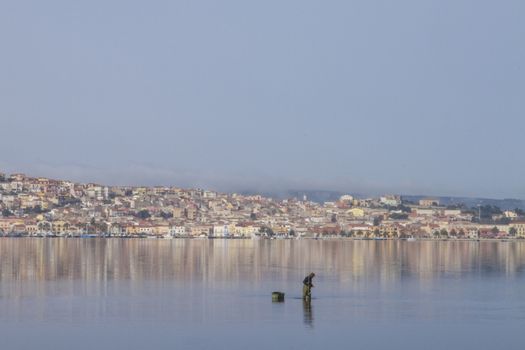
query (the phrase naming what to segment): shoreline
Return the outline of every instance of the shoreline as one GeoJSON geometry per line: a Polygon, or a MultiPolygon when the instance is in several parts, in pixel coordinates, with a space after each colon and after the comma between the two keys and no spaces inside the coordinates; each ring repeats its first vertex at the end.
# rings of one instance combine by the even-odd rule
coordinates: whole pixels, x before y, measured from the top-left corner
{"type": "Polygon", "coordinates": [[[69,236],[53,235],[41,236],[37,235],[33,236],[25,235],[1,235],[0,239],[4,238],[19,239],[29,238],[42,239],[121,239],[125,240],[129,239],[166,240],[252,240],[285,241],[292,240],[329,241],[366,241],[381,242],[385,241],[426,242],[430,241],[439,242],[518,242],[525,241],[525,239],[512,237],[513,238],[442,238],[380,238],[382,239],[368,238],[338,237],[324,237],[320,238],[312,237],[280,237],[276,238],[264,237],[206,237],[176,236],[172,237],[156,236],[117,236],[91,235],[69,236]]]}

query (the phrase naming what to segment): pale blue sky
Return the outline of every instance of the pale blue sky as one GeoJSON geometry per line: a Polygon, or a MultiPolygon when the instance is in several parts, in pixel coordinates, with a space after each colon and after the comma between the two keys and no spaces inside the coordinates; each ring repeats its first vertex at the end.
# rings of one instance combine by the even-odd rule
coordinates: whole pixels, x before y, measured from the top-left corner
{"type": "Polygon", "coordinates": [[[262,189],[332,189],[352,192],[460,195],[525,198],[523,149],[525,145],[525,1],[372,1],[129,1],[4,1],[0,1],[0,171],[21,171],[36,175],[119,184],[200,186],[225,190],[262,189]]]}

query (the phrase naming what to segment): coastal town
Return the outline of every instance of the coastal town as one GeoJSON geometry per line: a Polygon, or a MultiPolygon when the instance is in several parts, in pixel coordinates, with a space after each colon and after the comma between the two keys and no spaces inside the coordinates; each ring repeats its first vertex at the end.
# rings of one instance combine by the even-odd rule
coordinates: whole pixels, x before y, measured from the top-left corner
{"type": "Polygon", "coordinates": [[[525,214],[521,209],[505,210],[489,205],[470,208],[460,204],[444,206],[435,198],[424,198],[416,202],[408,201],[397,195],[387,195],[376,198],[357,198],[351,195],[344,195],[335,201],[316,203],[305,197],[279,200],[259,195],[230,194],[200,189],[185,189],[174,187],[151,187],[107,186],[90,183],[84,184],[41,177],[30,177],[23,174],[5,174],[0,172],[0,235],[12,237],[104,237],[143,238],[267,238],[271,239],[296,238],[400,239],[525,239],[525,214]]]}

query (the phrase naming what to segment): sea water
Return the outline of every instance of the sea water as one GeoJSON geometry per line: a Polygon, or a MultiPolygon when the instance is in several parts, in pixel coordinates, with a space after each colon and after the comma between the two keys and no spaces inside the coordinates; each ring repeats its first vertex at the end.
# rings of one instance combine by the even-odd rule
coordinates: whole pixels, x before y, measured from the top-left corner
{"type": "Polygon", "coordinates": [[[415,241],[289,240],[106,239],[0,238],[0,349],[257,349],[524,349],[523,330],[525,324],[525,242],[415,241]],[[315,272],[312,302],[306,303],[301,300],[302,279],[310,272],[315,272]],[[285,292],[285,302],[272,302],[272,291],[285,292]]]}

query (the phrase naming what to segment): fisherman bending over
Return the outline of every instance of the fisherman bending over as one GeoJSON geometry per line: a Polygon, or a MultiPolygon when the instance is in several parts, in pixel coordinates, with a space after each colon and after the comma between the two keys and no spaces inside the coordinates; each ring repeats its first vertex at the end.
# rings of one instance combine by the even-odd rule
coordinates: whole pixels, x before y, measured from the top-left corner
{"type": "Polygon", "coordinates": [[[304,278],[303,283],[303,300],[308,301],[312,300],[311,299],[311,288],[314,287],[312,280],[315,275],[313,272],[304,278]]]}

